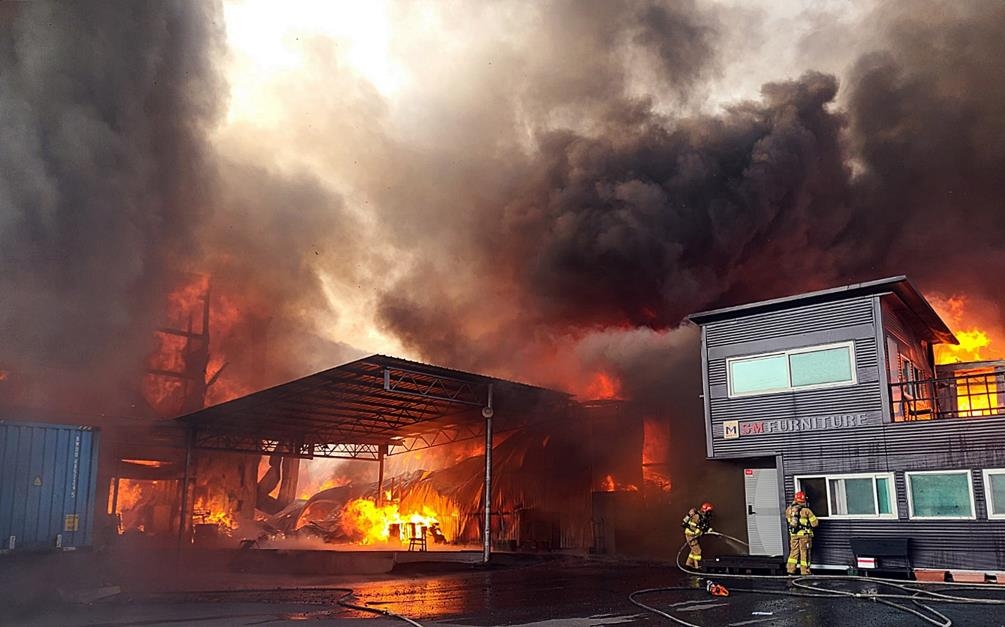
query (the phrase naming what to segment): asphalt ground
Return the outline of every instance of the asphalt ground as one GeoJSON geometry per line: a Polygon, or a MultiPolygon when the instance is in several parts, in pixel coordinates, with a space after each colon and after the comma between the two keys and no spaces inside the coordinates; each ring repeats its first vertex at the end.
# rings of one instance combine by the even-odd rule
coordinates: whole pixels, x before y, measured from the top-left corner
{"type": "MultiPolygon", "coordinates": [[[[213,568],[198,569],[187,563],[184,573],[151,568],[148,578],[138,572],[110,588],[109,573],[94,572],[86,582],[86,562],[78,566],[85,571],[62,570],[64,582],[56,587],[57,574],[50,571],[50,588],[22,568],[22,578],[0,559],[0,625],[69,626],[196,625],[214,627],[229,625],[368,625],[372,627],[409,624],[404,620],[340,606],[338,602],[351,588],[355,604],[400,615],[424,626],[533,626],[674,625],[672,620],[632,604],[628,595],[637,590],[659,588],[688,588],[693,582],[668,563],[567,556],[538,559],[532,556],[518,559],[499,558],[501,563],[488,567],[453,564],[411,564],[382,576],[302,576],[220,572],[213,568]],[[118,593],[87,602],[79,594],[66,592],[66,576],[79,583],[76,592],[92,589],[118,593]],[[17,599],[9,594],[19,589],[17,599]]],[[[754,584],[740,580],[721,580],[733,591],[729,597],[712,597],[702,589],[653,591],[636,597],[643,603],[691,624],[706,626],[774,625],[781,626],[899,626],[932,624],[915,615],[863,598],[809,598],[776,594],[792,591],[782,582],[754,584]]],[[[958,626],[1005,626],[1005,605],[929,604],[958,626]]],[[[815,583],[850,593],[885,590],[873,583],[862,584],[828,580],[815,583]]],[[[950,590],[954,594],[1005,600],[1005,586],[1000,589],[950,590]]],[[[895,601],[913,609],[924,611],[908,599],[895,601]]]]}

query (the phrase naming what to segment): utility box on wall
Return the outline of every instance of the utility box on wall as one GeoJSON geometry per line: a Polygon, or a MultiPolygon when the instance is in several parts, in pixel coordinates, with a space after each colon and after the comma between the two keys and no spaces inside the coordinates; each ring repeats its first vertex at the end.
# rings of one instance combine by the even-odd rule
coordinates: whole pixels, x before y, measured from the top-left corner
{"type": "Polygon", "coordinates": [[[90,427],[56,425],[44,423],[15,423],[0,420],[0,551],[66,550],[89,546],[92,542],[97,471],[98,432],[90,427]]]}

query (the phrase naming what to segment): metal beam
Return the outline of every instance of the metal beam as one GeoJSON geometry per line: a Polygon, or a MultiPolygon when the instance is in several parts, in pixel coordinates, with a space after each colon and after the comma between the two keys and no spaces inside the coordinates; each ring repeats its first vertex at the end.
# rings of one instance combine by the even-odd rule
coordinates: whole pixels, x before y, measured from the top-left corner
{"type": "Polygon", "coordinates": [[[317,443],[297,443],[289,441],[249,437],[241,434],[198,431],[195,438],[194,447],[199,449],[254,453],[266,455],[277,454],[305,459],[318,458],[361,459],[379,461],[382,444],[347,442],[317,443]]]}
{"type": "Polygon", "coordinates": [[[384,367],[384,390],[398,393],[412,395],[425,398],[431,398],[448,402],[482,407],[484,402],[478,393],[478,384],[448,377],[443,377],[401,369],[384,367]]]}

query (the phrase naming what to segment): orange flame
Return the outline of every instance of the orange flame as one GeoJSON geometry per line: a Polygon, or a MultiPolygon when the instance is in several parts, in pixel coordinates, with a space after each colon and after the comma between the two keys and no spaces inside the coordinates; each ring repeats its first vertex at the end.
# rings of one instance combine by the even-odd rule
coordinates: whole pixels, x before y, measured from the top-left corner
{"type": "Polygon", "coordinates": [[[621,484],[615,479],[613,475],[608,474],[601,480],[599,491],[609,492],[620,491],[626,491],[631,492],[638,491],[638,487],[633,484],[621,484]]]}
{"type": "Polygon", "coordinates": [[[978,361],[983,360],[982,353],[990,346],[991,341],[987,333],[977,328],[966,331],[958,331],[954,334],[959,341],[959,345],[940,344],[936,346],[936,364],[945,364],[978,361]]]}
{"type": "Polygon", "coordinates": [[[185,377],[202,377],[209,386],[205,391],[205,405],[220,403],[253,392],[250,385],[225,375],[214,380],[214,376],[226,365],[226,359],[219,349],[237,332],[241,324],[250,315],[233,296],[214,289],[210,298],[210,278],[204,275],[193,275],[188,281],[167,295],[164,317],[164,327],[182,333],[178,334],[161,331],[155,332],[155,346],[147,360],[148,368],[166,373],[174,373],[182,377],[156,373],[146,374],[143,383],[143,393],[149,404],[163,416],[176,415],[182,408],[187,385],[193,385],[185,377]],[[201,352],[207,362],[188,364],[185,356],[201,352]],[[209,324],[207,329],[205,319],[207,298],[209,301],[209,324]]]}
{"type": "Polygon", "coordinates": [[[302,500],[308,499],[320,492],[333,488],[346,486],[352,484],[352,479],[345,477],[334,477],[328,479],[317,485],[305,485],[300,487],[298,498],[302,500]]]}
{"type": "Polygon", "coordinates": [[[988,311],[976,312],[966,296],[955,295],[947,299],[931,298],[932,305],[943,319],[954,329],[960,329],[953,332],[961,344],[957,345],[940,344],[935,346],[936,364],[947,364],[1004,358],[1002,336],[984,321],[993,317],[988,311]]]}
{"type": "Polygon", "coordinates": [[[197,524],[215,524],[226,530],[232,530],[237,528],[237,524],[233,516],[233,512],[229,511],[227,505],[222,500],[204,497],[197,497],[193,510],[193,521],[197,524]]]}
{"type": "Polygon", "coordinates": [[[421,512],[401,513],[397,503],[379,506],[369,499],[356,499],[346,504],[341,517],[341,526],[347,535],[364,545],[369,545],[392,541],[407,543],[410,539],[424,536],[430,528],[439,527],[439,516],[429,507],[423,506],[421,512]]]}
{"type": "Polygon", "coordinates": [[[973,417],[991,415],[999,412],[997,399],[998,383],[992,369],[983,369],[979,371],[971,371],[969,377],[958,377],[956,381],[958,415],[962,417],[973,417]],[[986,376],[972,376],[981,374],[986,374],[986,376]]]}
{"type": "MultiPolygon", "coordinates": [[[[141,533],[153,531],[147,528],[147,524],[153,522],[151,519],[152,507],[156,505],[160,483],[156,480],[139,480],[120,478],[118,482],[118,490],[114,505],[115,512],[111,511],[113,504],[111,497],[109,501],[109,512],[118,515],[120,523],[118,532],[136,531],[141,533]]],[[[109,490],[114,490],[114,479],[109,490]]]]}
{"type": "Polygon", "coordinates": [[[582,397],[590,399],[601,399],[608,400],[621,398],[620,382],[616,378],[609,374],[604,372],[597,372],[583,390],[582,397]]]}

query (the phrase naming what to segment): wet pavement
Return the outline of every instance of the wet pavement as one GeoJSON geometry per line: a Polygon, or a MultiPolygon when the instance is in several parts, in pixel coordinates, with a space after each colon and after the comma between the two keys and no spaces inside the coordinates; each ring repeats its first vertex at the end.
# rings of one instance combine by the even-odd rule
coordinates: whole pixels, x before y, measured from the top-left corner
{"type": "MultiPolygon", "coordinates": [[[[346,589],[353,589],[353,603],[404,616],[419,624],[443,627],[504,625],[509,626],[576,627],[611,625],[673,625],[669,618],[634,605],[628,598],[633,591],[664,587],[687,588],[691,582],[670,564],[567,557],[546,560],[522,559],[487,568],[456,564],[411,564],[381,576],[344,577],[192,573],[206,576],[176,582],[173,591],[125,585],[119,594],[91,603],[67,603],[54,596],[51,601],[20,606],[17,612],[0,615],[1,624],[86,626],[169,625],[290,625],[308,622],[321,625],[407,625],[406,621],[339,606],[346,589]]],[[[712,597],[703,590],[681,589],[655,591],[635,597],[642,603],[688,624],[707,626],[774,625],[786,627],[946,625],[946,620],[905,599],[884,599],[930,617],[935,622],[866,599],[781,596],[789,591],[781,581],[759,585],[757,590],[747,581],[721,580],[733,591],[729,597],[712,597]]],[[[1004,605],[929,604],[957,626],[1005,626],[1005,585],[1000,589],[950,592],[999,599],[1004,605]]],[[[828,581],[819,584],[849,592],[877,590],[876,585],[828,581]]],[[[902,594],[898,589],[882,589],[889,594],[902,594]]]]}

